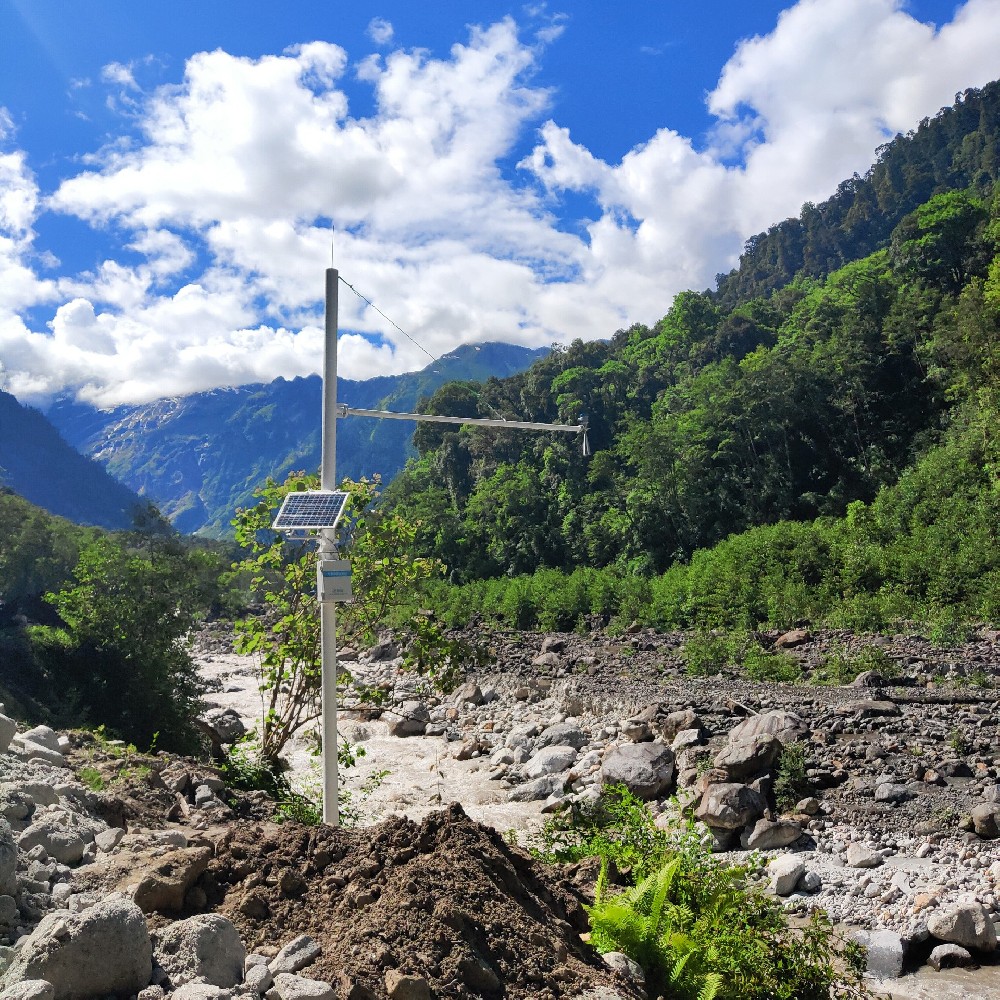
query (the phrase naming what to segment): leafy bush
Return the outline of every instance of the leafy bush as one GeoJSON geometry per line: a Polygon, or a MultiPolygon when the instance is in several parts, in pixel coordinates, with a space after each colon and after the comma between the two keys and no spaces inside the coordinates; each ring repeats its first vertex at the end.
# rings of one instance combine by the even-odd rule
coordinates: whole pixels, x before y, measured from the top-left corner
{"type": "Polygon", "coordinates": [[[791,929],[779,902],[748,882],[750,868],[725,866],[715,859],[690,825],[661,830],[644,804],[620,786],[606,789],[596,804],[588,809],[577,806],[546,825],[543,857],[569,861],[597,855],[602,861],[594,905],[589,908],[593,944],[601,951],[620,950],[642,964],[650,993],[682,998],[717,997],[726,1000],[824,1000],[834,993],[860,995],[856,950],[839,951],[830,922],[817,911],[804,928],[791,929]],[[634,885],[615,895],[608,895],[610,865],[631,873],[634,885]]]}
{"type": "Polygon", "coordinates": [[[824,657],[813,673],[811,679],[814,684],[845,685],[852,683],[861,673],[873,671],[888,679],[898,677],[901,672],[900,664],[878,646],[867,645],[852,654],[842,647],[834,649],[824,657]]]}
{"type": "Polygon", "coordinates": [[[790,809],[811,791],[812,787],[807,774],[807,761],[805,744],[797,742],[783,744],[777,765],[774,790],[776,806],[783,811],[790,809]]]}
{"type": "Polygon", "coordinates": [[[694,635],[682,647],[680,655],[688,675],[694,677],[704,677],[716,675],[731,663],[731,644],[725,636],[705,632],[694,635]]]}
{"type": "Polygon", "coordinates": [[[769,652],[756,645],[748,649],[744,655],[743,664],[744,672],[751,680],[784,683],[793,683],[802,678],[802,666],[793,655],[783,651],[769,652]]]}

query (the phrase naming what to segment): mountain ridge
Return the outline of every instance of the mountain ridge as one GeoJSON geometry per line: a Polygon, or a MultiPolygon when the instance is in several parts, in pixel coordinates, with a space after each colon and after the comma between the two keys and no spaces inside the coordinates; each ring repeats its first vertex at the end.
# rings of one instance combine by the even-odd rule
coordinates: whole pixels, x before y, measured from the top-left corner
{"type": "MultiPolygon", "coordinates": [[[[227,534],[235,508],[250,502],[253,491],[268,475],[279,480],[293,470],[315,471],[320,463],[322,382],[318,374],[238,387],[223,387],[185,396],[168,397],[145,404],[102,410],[71,400],[57,400],[47,409],[47,417],[78,451],[97,460],[119,480],[158,505],[178,530],[218,537],[227,534]]],[[[492,342],[478,345],[463,345],[420,371],[363,380],[338,379],[337,401],[361,408],[415,411],[419,401],[450,381],[481,381],[518,372],[549,352],[547,348],[535,349],[492,342]]],[[[414,425],[407,421],[381,421],[356,418],[338,423],[337,475],[358,479],[378,472],[387,483],[415,453],[410,442],[414,425]]]]}

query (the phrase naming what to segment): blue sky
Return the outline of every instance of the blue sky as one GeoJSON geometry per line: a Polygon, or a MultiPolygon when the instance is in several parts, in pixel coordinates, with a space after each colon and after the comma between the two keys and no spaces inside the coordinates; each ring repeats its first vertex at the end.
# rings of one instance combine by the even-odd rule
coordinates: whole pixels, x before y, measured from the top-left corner
{"type": "MultiPolygon", "coordinates": [[[[434,355],[487,338],[536,345],[606,336],[634,321],[656,322],[681,288],[704,288],[735,263],[745,238],[831,194],[840,180],[871,165],[876,145],[952,102],[956,92],[1000,77],[1000,1],[870,0],[616,2],[516,5],[490,2],[368,3],[156,0],[0,0],[0,372],[7,388],[30,402],[68,391],[103,406],[316,371],[321,363],[320,302],[332,221],[337,227],[334,254],[342,274],[434,355]]],[[[341,372],[354,379],[419,368],[427,357],[349,292],[342,296],[341,372]]]]}

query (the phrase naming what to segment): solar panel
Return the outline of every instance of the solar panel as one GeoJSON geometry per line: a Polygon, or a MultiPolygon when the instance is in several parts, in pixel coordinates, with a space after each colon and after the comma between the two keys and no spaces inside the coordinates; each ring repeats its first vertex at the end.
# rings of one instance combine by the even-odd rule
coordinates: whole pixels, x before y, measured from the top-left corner
{"type": "Polygon", "coordinates": [[[342,491],[301,491],[287,494],[277,515],[272,524],[274,530],[300,530],[333,528],[337,525],[349,495],[342,491]]]}

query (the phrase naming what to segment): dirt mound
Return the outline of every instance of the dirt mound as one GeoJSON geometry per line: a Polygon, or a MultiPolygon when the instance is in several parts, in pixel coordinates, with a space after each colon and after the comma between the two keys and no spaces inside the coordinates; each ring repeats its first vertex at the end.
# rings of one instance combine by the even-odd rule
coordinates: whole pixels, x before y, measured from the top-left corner
{"type": "Polygon", "coordinates": [[[322,956],[303,974],[344,984],[344,995],[386,997],[385,974],[389,969],[426,978],[437,998],[551,998],[596,995],[627,997],[632,995],[578,936],[587,928],[585,911],[569,886],[491,829],[471,821],[455,803],[418,824],[397,817],[373,828],[354,830],[266,824],[242,824],[228,832],[202,880],[212,904],[236,923],[248,947],[270,953],[298,934],[309,934],[322,946],[322,956]]]}

